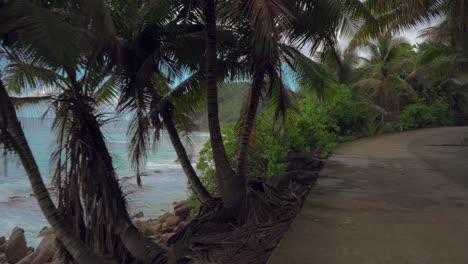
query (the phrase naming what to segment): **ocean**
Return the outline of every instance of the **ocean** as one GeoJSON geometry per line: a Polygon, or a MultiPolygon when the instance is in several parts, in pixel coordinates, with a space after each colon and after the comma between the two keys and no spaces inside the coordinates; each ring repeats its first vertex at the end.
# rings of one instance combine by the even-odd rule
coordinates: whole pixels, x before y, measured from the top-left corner
{"type": "MultiPolygon", "coordinates": [[[[130,213],[144,212],[145,218],[153,218],[171,210],[173,202],[182,200],[187,197],[187,180],[181,168],[167,134],[162,133],[160,143],[149,153],[145,176],[142,177],[143,187],[139,189],[136,185],[135,173],[131,168],[128,157],[128,140],[126,133],[128,125],[127,121],[122,120],[108,123],[102,129],[112,156],[115,169],[126,193],[129,206],[130,213]]],[[[16,225],[26,230],[25,235],[29,246],[35,246],[42,240],[36,236],[42,228],[48,225],[39,208],[35,199],[31,194],[32,190],[24,170],[17,156],[11,153],[0,157],[0,236],[8,236],[16,225]]],[[[51,130],[51,119],[27,118],[22,118],[21,122],[27,138],[46,184],[50,186],[53,167],[50,163],[50,156],[56,146],[55,135],[51,130]]],[[[209,137],[208,133],[198,132],[191,135],[193,150],[192,162],[196,162],[198,158],[198,152],[209,137]]]]}

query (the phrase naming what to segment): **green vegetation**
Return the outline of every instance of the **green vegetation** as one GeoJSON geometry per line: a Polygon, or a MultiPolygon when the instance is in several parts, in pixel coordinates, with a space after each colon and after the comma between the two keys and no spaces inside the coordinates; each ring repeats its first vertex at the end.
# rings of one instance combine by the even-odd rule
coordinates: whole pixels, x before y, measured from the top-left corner
{"type": "MultiPolygon", "coordinates": [[[[129,136],[129,160],[137,175],[137,184],[141,185],[140,171],[145,168],[149,146],[158,140],[162,129],[166,130],[193,192],[191,202],[197,208],[195,200],[207,206],[192,234],[207,232],[202,225],[211,223],[206,219],[219,219],[230,229],[259,222],[250,218],[272,198],[259,192],[254,196],[248,186],[253,178],[267,178],[286,170],[288,151],[309,151],[326,158],[339,141],[381,133],[391,127],[413,128],[453,124],[453,116],[467,114],[468,57],[468,2],[463,0],[420,1],[416,0],[381,1],[317,0],[163,1],[125,1],[121,0],[61,1],[0,0],[0,143],[20,157],[40,206],[59,239],[65,263],[105,263],[104,257],[112,257],[116,262],[167,263],[167,250],[142,235],[132,222],[101,129],[109,112],[130,117],[129,136]],[[45,100],[54,114],[54,127],[58,145],[53,157],[55,185],[59,190],[57,208],[48,192],[18,120],[15,107],[45,100]],[[194,130],[194,116],[199,118],[198,123],[209,130],[210,140],[202,151],[197,173],[190,161],[180,137],[194,130]],[[443,18],[440,24],[422,31],[423,43],[414,46],[396,34],[436,18],[443,18]],[[24,98],[24,91],[49,87],[55,91],[51,95],[24,98]],[[338,45],[340,38],[350,38],[349,47],[342,51],[338,45]],[[287,85],[286,76],[299,86],[294,92],[287,85]],[[175,87],[170,86],[183,76],[189,76],[175,87]]],[[[269,224],[277,220],[272,212],[264,213],[261,220],[269,224]]],[[[191,257],[182,255],[176,261],[184,262],[191,257]]],[[[177,238],[190,239],[190,233],[177,238]]]]}
{"type": "Polygon", "coordinates": [[[449,104],[442,98],[438,98],[433,104],[429,106],[422,102],[418,102],[407,106],[400,117],[399,124],[402,128],[407,129],[412,129],[428,127],[435,126],[449,126],[454,124],[454,120],[453,115],[449,108],[449,104]]]}

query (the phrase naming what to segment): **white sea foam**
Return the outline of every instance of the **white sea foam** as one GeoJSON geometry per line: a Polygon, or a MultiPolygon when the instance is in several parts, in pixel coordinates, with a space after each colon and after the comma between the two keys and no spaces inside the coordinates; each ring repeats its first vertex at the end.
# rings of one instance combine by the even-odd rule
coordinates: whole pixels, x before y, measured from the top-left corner
{"type": "MultiPolygon", "coordinates": [[[[143,211],[146,217],[156,217],[162,214],[164,210],[170,210],[173,201],[185,199],[187,195],[187,180],[181,169],[181,165],[176,161],[177,156],[167,136],[163,134],[162,139],[155,152],[149,152],[146,171],[151,173],[157,170],[156,177],[143,177],[143,188],[138,188],[135,181],[129,180],[124,182],[125,190],[128,194],[129,204],[131,213],[143,211]]],[[[36,246],[41,239],[36,236],[44,226],[48,225],[41,212],[34,197],[30,196],[32,191],[23,168],[12,154],[9,158],[7,169],[0,160],[0,236],[9,236],[12,229],[16,226],[20,226],[26,230],[25,235],[30,246],[36,246]]],[[[26,121],[22,122],[29,142],[46,184],[50,183],[50,168],[49,157],[54,147],[54,135],[50,130],[50,121],[42,123],[33,119],[30,124],[26,121]]],[[[126,125],[106,126],[103,130],[108,139],[109,147],[117,173],[121,176],[135,175],[128,160],[126,125]]],[[[192,136],[196,153],[208,139],[209,133],[194,133],[192,136]]],[[[192,161],[198,160],[194,154],[192,161]]]]}

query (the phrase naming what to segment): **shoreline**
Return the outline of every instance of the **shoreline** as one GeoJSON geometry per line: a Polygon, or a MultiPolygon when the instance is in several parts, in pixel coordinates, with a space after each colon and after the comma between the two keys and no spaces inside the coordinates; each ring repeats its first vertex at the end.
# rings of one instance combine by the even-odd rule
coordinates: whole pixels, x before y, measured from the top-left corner
{"type": "MultiPolygon", "coordinates": [[[[144,212],[144,217],[138,220],[146,220],[158,217],[172,210],[173,202],[186,199],[188,195],[187,188],[187,181],[182,169],[170,169],[166,171],[156,170],[148,170],[143,178],[143,188],[136,187],[135,175],[118,178],[125,191],[127,199],[129,215],[134,215],[140,212],[144,212]]],[[[41,229],[48,225],[33,195],[20,194],[12,196],[0,202],[0,211],[3,215],[0,219],[0,236],[8,236],[12,229],[16,226],[20,226],[25,229],[25,235],[29,245],[33,246],[37,246],[41,240],[37,235],[41,229]]],[[[49,187],[49,191],[55,188],[49,187]]]]}
{"type": "MultiPolygon", "coordinates": [[[[59,263],[59,253],[54,230],[48,226],[44,227],[36,234],[40,241],[36,246],[32,247],[25,235],[26,231],[21,226],[15,226],[11,231],[9,235],[0,234],[0,264],[13,263],[19,263],[23,264],[30,263],[59,263]]],[[[185,200],[181,201],[176,201],[172,202],[172,212],[168,211],[156,218],[151,218],[144,220],[145,216],[144,213],[140,212],[131,217],[133,223],[143,235],[150,238],[156,243],[163,244],[177,232],[181,230],[195,218],[190,215],[190,209],[185,200]]]]}

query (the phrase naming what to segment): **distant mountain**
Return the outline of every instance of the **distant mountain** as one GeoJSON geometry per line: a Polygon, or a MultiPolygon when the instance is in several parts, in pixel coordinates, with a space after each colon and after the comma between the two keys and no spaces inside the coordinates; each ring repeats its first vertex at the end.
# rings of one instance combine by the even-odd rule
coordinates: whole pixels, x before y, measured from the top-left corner
{"type": "MultiPolygon", "coordinates": [[[[250,84],[245,82],[239,82],[237,83],[225,83],[219,86],[218,94],[219,106],[219,117],[221,123],[236,122],[238,121],[243,106],[246,100],[247,95],[250,88],[250,84]]],[[[207,114],[205,110],[195,117],[195,123],[199,126],[200,130],[208,130],[207,114]]]]}

